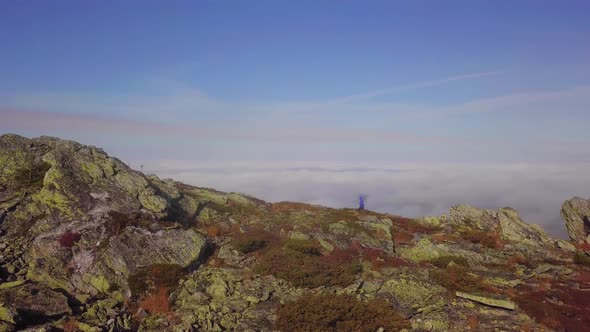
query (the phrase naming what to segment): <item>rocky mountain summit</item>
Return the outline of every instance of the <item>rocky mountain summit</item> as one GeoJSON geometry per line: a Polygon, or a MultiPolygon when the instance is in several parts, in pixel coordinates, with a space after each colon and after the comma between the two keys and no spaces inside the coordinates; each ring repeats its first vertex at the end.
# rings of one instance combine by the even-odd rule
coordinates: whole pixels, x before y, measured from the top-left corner
{"type": "Polygon", "coordinates": [[[537,226],[525,223],[514,209],[484,210],[465,205],[453,206],[447,215],[412,219],[357,209],[335,209],[293,202],[269,203],[249,196],[196,187],[138,172],[98,148],[49,137],[31,139],[9,134],[0,137],[0,331],[438,331],[590,331],[590,201],[578,197],[565,202],[561,211],[572,241],[554,239],[537,226]]]}

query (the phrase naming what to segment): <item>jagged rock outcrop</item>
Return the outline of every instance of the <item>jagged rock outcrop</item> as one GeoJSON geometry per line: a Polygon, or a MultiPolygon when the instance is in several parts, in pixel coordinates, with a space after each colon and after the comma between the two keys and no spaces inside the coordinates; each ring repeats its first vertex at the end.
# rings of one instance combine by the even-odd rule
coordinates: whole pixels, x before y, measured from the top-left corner
{"type": "Polygon", "coordinates": [[[463,226],[469,228],[490,232],[498,232],[503,240],[512,241],[533,246],[538,246],[553,245],[554,241],[551,238],[542,228],[537,225],[525,223],[520,217],[517,211],[509,207],[502,208],[497,211],[478,209],[468,205],[459,205],[451,208],[449,220],[454,224],[463,226]]]}
{"type": "Polygon", "coordinates": [[[579,197],[575,197],[564,202],[561,211],[561,216],[565,222],[568,233],[571,239],[577,242],[586,242],[590,243],[590,199],[584,199],[579,197]]]}

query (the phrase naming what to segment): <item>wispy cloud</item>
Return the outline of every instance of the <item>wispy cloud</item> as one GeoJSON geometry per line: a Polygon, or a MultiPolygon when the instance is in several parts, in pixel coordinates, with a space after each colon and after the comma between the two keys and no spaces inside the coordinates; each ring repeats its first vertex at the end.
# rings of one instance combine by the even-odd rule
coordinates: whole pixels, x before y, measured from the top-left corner
{"type": "Polygon", "coordinates": [[[500,74],[502,71],[492,71],[488,72],[483,72],[452,76],[446,78],[426,81],[380,89],[362,93],[355,94],[340,98],[330,101],[336,103],[344,103],[363,100],[371,99],[379,96],[388,95],[401,92],[423,88],[437,86],[458,81],[494,76],[500,74]]]}

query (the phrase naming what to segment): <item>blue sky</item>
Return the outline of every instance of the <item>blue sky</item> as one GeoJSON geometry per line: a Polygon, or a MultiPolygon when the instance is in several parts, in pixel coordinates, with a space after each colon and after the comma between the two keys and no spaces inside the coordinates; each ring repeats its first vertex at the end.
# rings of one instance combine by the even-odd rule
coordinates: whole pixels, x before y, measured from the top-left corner
{"type": "MultiPolygon", "coordinates": [[[[563,165],[564,169],[590,163],[590,3],[586,1],[126,1],[3,1],[0,10],[0,132],[16,132],[27,136],[54,135],[104,147],[107,151],[136,164],[166,165],[172,160],[183,160],[188,165],[219,162],[228,165],[245,162],[260,166],[292,162],[300,164],[352,166],[394,165],[431,166],[444,164],[497,165],[563,165]]],[[[571,188],[572,194],[590,195],[586,189],[571,188]]]]}

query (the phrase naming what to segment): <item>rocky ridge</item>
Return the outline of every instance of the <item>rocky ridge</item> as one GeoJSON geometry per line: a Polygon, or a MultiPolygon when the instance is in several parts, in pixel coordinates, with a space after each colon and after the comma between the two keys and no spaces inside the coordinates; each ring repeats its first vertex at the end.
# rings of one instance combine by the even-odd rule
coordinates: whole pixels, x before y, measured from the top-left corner
{"type": "Polygon", "coordinates": [[[590,325],[589,201],[577,197],[564,203],[562,213],[572,241],[553,239],[538,226],[524,222],[514,209],[484,210],[462,204],[451,208],[448,215],[413,219],[367,211],[337,209],[292,202],[269,203],[241,194],[195,187],[137,172],[98,148],[49,137],[30,139],[11,134],[0,137],[0,331],[24,330],[37,331],[287,331],[315,330],[332,331],[580,331],[590,325]]]}

